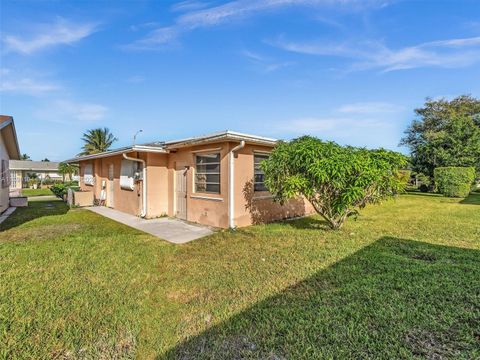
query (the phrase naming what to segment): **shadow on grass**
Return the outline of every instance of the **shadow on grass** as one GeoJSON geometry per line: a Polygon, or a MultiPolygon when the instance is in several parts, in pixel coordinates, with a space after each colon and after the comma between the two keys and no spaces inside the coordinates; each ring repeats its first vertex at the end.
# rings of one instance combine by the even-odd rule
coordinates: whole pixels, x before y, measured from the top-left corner
{"type": "Polygon", "coordinates": [[[479,300],[480,278],[480,251],[435,245],[415,241],[384,237],[332,266],[270,298],[264,300],[223,322],[181,343],[166,353],[157,355],[157,359],[290,359],[323,358],[474,358],[479,356],[480,336],[479,300]]]}
{"type": "Polygon", "coordinates": [[[464,199],[459,203],[463,204],[476,205],[480,205],[480,193],[472,193],[466,198],[464,199]]]}
{"type": "Polygon", "coordinates": [[[25,223],[42,217],[66,214],[69,210],[68,205],[60,199],[56,200],[43,200],[39,199],[34,201],[29,201],[28,207],[22,208],[17,208],[14,213],[7,218],[4,222],[0,224],[0,231],[4,231],[21,225],[25,223]]]}

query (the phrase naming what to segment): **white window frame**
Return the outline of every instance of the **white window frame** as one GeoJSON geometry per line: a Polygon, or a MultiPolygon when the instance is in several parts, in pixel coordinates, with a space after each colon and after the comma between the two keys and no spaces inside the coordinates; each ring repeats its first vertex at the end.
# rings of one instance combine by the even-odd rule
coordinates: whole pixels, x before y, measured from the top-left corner
{"type": "Polygon", "coordinates": [[[126,159],[122,159],[121,163],[120,176],[120,185],[121,189],[133,191],[135,188],[135,175],[138,169],[137,162],[130,160],[126,159]]]}
{"type": "Polygon", "coordinates": [[[194,193],[218,194],[221,194],[221,152],[210,152],[208,153],[201,153],[195,154],[195,169],[193,182],[194,184],[194,193]],[[219,179],[218,182],[206,182],[205,180],[205,185],[210,184],[218,185],[218,191],[199,191],[197,188],[197,175],[218,175],[219,179]],[[218,165],[219,171],[217,172],[198,172],[197,165],[218,165]],[[198,164],[198,158],[208,156],[218,156],[218,162],[214,162],[202,164],[198,164]]]}
{"type": "Polygon", "coordinates": [[[94,186],[95,184],[95,180],[93,164],[89,163],[87,164],[85,164],[83,174],[83,183],[86,185],[90,186],[94,186]]]}
{"type": "Polygon", "coordinates": [[[256,182],[256,175],[259,174],[263,174],[264,176],[264,172],[259,168],[257,170],[257,165],[256,160],[255,162],[256,157],[261,157],[264,159],[260,161],[267,160],[270,154],[271,153],[255,152],[254,151],[253,158],[253,170],[254,174],[253,179],[253,186],[254,192],[268,192],[268,189],[265,187],[264,182],[256,182]],[[257,184],[261,184],[263,186],[262,190],[257,190],[256,187],[257,184]]]}

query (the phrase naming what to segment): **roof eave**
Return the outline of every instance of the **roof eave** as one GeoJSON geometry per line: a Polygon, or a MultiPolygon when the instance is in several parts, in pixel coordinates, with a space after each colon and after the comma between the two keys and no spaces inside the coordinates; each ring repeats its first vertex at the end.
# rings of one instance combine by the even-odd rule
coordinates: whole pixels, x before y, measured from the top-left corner
{"type": "Polygon", "coordinates": [[[122,153],[137,152],[163,153],[168,153],[169,150],[145,146],[137,145],[135,146],[122,148],[115,150],[94,154],[81,156],[70,159],[63,161],[66,163],[77,163],[81,161],[86,161],[101,158],[109,157],[124,154],[122,153]]]}
{"type": "Polygon", "coordinates": [[[192,146],[200,145],[208,143],[212,143],[222,141],[244,141],[250,143],[261,145],[274,147],[277,144],[278,140],[264,138],[258,137],[250,137],[248,136],[225,133],[223,134],[206,138],[198,138],[198,140],[193,139],[180,142],[172,143],[166,143],[167,148],[175,149],[178,148],[182,148],[192,146]]]}
{"type": "Polygon", "coordinates": [[[14,118],[10,116],[10,118],[6,121],[2,122],[0,125],[0,131],[6,128],[7,126],[11,126],[12,138],[13,136],[15,150],[14,148],[14,154],[9,154],[10,159],[19,160],[21,156],[16,130],[15,125],[13,119],[14,118]]]}

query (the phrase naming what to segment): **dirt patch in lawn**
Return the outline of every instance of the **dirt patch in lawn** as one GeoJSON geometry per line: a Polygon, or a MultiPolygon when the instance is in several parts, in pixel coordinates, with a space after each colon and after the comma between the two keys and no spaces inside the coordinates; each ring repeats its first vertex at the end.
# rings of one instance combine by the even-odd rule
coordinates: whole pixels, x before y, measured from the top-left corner
{"type": "Polygon", "coordinates": [[[0,242],[13,242],[30,241],[34,240],[37,241],[41,241],[55,239],[59,239],[70,235],[77,230],[81,228],[81,224],[74,223],[72,224],[64,224],[60,226],[57,224],[45,225],[28,228],[16,229],[12,229],[8,232],[8,236],[1,239],[0,238],[0,242]]]}

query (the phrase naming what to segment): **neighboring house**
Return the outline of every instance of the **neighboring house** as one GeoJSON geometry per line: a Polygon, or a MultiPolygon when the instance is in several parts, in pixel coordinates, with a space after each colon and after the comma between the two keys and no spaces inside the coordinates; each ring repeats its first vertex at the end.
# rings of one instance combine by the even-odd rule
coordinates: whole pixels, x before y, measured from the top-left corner
{"type": "Polygon", "coordinates": [[[304,215],[312,212],[311,204],[301,198],[290,201],[283,206],[273,202],[271,194],[266,189],[263,182],[264,177],[259,165],[261,161],[267,158],[277,141],[273,139],[229,131],[225,131],[209,135],[173,141],[136,145],[93,155],[82,156],[66,161],[70,163],[78,163],[80,168],[80,186],[83,191],[93,191],[96,199],[103,204],[127,213],[152,218],[166,215],[211,226],[224,228],[242,226],[304,215]]]}
{"type": "Polygon", "coordinates": [[[9,207],[9,188],[10,182],[9,163],[10,159],[20,159],[20,152],[15,128],[13,118],[10,116],[0,115],[0,192],[0,214],[9,207]]]}
{"type": "Polygon", "coordinates": [[[63,180],[63,175],[58,172],[60,162],[50,162],[22,160],[11,160],[10,163],[11,182],[10,189],[13,191],[28,187],[28,182],[30,179],[31,174],[36,174],[36,178],[41,183],[47,179],[56,180],[63,180]]]}

